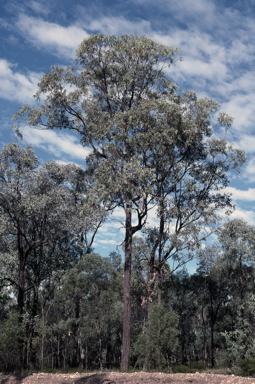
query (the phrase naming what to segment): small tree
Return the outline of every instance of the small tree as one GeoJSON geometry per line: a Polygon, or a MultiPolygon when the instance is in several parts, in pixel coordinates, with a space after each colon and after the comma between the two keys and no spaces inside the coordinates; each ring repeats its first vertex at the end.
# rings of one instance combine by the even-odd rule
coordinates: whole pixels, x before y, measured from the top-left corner
{"type": "MultiPolygon", "coordinates": [[[[99,255],[91,253],[86,255],[78,262],[76,266],[68,271],[63,278],[62,290],[56,292],[56,305],[64,311],[63,316],[66,322],[70,322],[73,337],[80,340],[78,353],[80,356],[83,348],[86,352],[86,346],[91,338],[93,339],[94,347],[101,371],[103,368],[103,352],[109,350],[109,340],[114,332],[112,328],[118,325],[122,310],[121,296],[122,294],[120,277],[121,271],[117,271],[109,259],[100,257],[99,255]],[[79,313],[77,317],[77,308],[79,308],[79,313]]],[[[106,352],[105,361],[108,357],[106,352]]]]}
{"type": "Polygon", "coordinates": [[[228,222],[220,229],[218,238],[222,248],[222,262],[229,280],[230,294],[236,315],[234,321],[234,326],[232,330],[228,332],[226,330],[223,334],[232,363],[239,363],[241,359],[252,357],[254,355],[255,345],[253,340],[254,328],[255,300],[254,293],[254,271],[255,263],[254,259],[255,251],[255,227],[240,219],[235,219],[228,222]]]}
{"type": "Polygon", "coordinates": [[[15,371],[20,373],[21,369],[21,350],[20,345],[24,336],[24,327],[20,325],[19,318],[19,313],[13,310],[9,312],[7,319],[1,319],[0,324],[0,367],[1,371],[8,372],[13,372],[15,371]]]}
{"type": "Polygon", "coordinates": [[[178,343],[178,337],[177,339],[178,331],[177,327],[178,325],[178,317],[176,313],[172,311],[168,313],[162,305],[154,304],[149,311],[149,321],[145,323],[144,328],[140,334],[137,341],[133,344],[133,352],[137,359],[137,363],[143,364],[144,370],[146,370],[151,366],[156,367],[160,372],[165,365],[170,363],[170,358],[173,356],[178,343]],[[166,355],[169,359],[167,362],[166,355]]]}

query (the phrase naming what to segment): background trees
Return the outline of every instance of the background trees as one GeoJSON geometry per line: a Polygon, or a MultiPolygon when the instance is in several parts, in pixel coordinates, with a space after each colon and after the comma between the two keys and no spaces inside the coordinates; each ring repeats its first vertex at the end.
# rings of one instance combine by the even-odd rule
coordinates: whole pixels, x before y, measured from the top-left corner
{"type": "MultiPolygon", "coordinates": [[[[212,138],[211,119],[220,106],[211,99],[197,99],[194,92],[176,94],[176,85],[165,75],[164,68],[171,65],[178,49],[165,46],[145,37],[124,35],[119,38],[113,36],[93,35],[82,42],[77,51],[77,67],[65,69],[54,67],[51,73],[44,76],[40,84],[36,99],[45,98],[45,103],[39,108],[23,107],[16,115],[16,119],[26,115],[28,124],[49,129],[69,129],[75,131],[80,135],[82,144],[90,147],[92,151],[87,160],[89,168],[94,172],[95,187],[108,207],[121,206],[125,213],[125,234],[124,293],[123,333],[122,348],[122,371],[128,371],[130,356],[131,296],[130,290],[132,243],[133,235],[144,227],[151,203],[158,204],[160,225],[153,252],[158,248],[158,296],[161,303],[162,265],[172,254],[179,259],[184,248],[189,255],[197,246],[201,239],[199,235],[202,226],[207,226],[214,221],[216,209],[230,207],[229,195],[220,192],[228,183],[227,172],[238,168],[244,162],[244,154],[228,145],[225,141],[212,138]],[[131,223],[135,214],[137,219],[137,225],[131,223]],[[174,231],[169,231],[170,225],[175,225],[174,231]],[[75,89],[69,91],[71,85],[75,89]]],[[[231,126],[231,119],[224,114],[220,114],[217,121],[220,126],[231,126]]],[[[152,252],[151,275],[155,265],[152,252]]]]}
{"type": "MultiPolygon", "coordinates": [[[[86,190],[79,191],[77,187],[77,180],[82,170],[74,165],[63,166],[50,161],[39,167],[39,162],[32,149],[27,146],[24,150],[16,143],[5,146],[0,155],[0,209],[1,213],[0,238],[1,252],[0,256],[1,274],[0,279],[1,287],[10,287],[8,292],[17,297],[17,305],[20,314],[19,318],[20,324],[24,322],[26,346],[22,348],[22,366],[26,358],[26,364],[35,362],[35,357],[33,353],[33,344],[37,335],[38,323],[36,319],[39,313],[43,313],[47,301],[53,296],[53,292],[66,270],[75,265],[84,252],[88,252],[91,248],[94,236],[104,217],[104,212],[93,196],[93,204],[89,200],[89,196],[85,194],[86,190]],[[93,232],[91,240],[86,242],[89,232],[93,232]],[[80,241],[81,236],[85,239],[84,244],[80,241]]],[[[83,183],[85,186],[85,179],[83,174],[83,183]]],[[[15,315],[9,319],[10,323],[15,315]]]]}
{"type": "MultiPolygon", "coordinates": [[[[169,369],[177,364],[189,364],[193,361],[203,361],[208,367],[224,364],[230,366],[242,364],[244,358],[253,357],[254,347],[252,335],[254,331],[254,269],[252,252],[254,228],[243,221],[234,220],[224,224],[219,233],[219,240],[223,242],[206,248],[199,253],[200,263],[195,274],[191,275],[184,271],[169,273],[168,268],[164,272],[166,277],[162,284],[161,304],[157,304],[157,295],[150,295],[148,289],[150,278],[150,255],[153,248],[141,238],[134,238],[131,288],[132,300],[131,365],[145,369],[169,369]]],[[[81,254],[70,246],[64,248],[67,265],[52,264],[47,258],[49,245],[45,244],[40,256],[51,272],[41,276],[38,292],[37,312],[34,314],[34,287],[30,284],[34,277],[34,272],[30,270],[29,256],[25,270],[25,288],[24,307],[21,326],[17,300],[19,291],[10,285],[12,274],[15,278],[15,268],[10,272],[7,268],[8,257],[2,258],[0,304],[0,369],[6,371],[17,371],[23,368],[36,369],[52,369],[71,368],[98,369],[120,367],[121,359],[122,318],[123,308],[123,288],[122,283],[124,266],[118,253],[112,254],[107,259],[93,253],[81,254]]],[[[2,232],[2,244],[12,244],[12,239],[2,232]]],[[[155,281],[155,293],[157,293],[157,281],[155,281]]]]}
{"type": "Polygon", "coordinates": [[[223,253],[222,257],[225,268],[232,291],[231,295],[235,302],[235,321],[233,322],[231,330],[225,330],[224,335],[230,359],[232,363],[239,363],[242,359],[253,356],[255,349],[253,338],[254,328],[254,320],[255,306],[253,290],[254,288],[254,265],[255,247],[254,238],[255,232],[253,226],[249,225],[244,220],[231,220],[223,226],[219,233],[219,240],[222,245],[223,253]]]}
{"type": "Polygon", "coordinates": [[[86,200],[77,189],[70,189],[69,184],[73,184],[77,173],[82,171],[74,165],[66,166],[59,165],[51,161],[38,168],[39,162],[32,149],[27,146],[24,150],[17,144],[8,144],[2,151],[0,157],[1,177],[0,184],[1,234],[1,259],[2,267],[5,271],[4,280],[18,290],[18,303],[20,314],[24,313],[25,292],[32,290],[33,294],[33,314],[37,315],[38,293],[41,282],[51,278],[52,274],[58,270],[63,271],[77,260],[77,250],[76,243],[82,231],[86,233],[84,237],[88,235],[89,230],[96,230],[102,220],[102,208],[95,209],[89,220],[86,214],[86,200]]]}

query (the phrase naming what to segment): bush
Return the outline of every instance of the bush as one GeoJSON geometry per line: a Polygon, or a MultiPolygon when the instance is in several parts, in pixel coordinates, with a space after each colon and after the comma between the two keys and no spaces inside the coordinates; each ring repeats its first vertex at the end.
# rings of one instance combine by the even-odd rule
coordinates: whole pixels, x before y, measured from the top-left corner
{"type": "Polygon", "coordinates": [[[173,373],[195,373],[196,371],[195,369],[189,366],[183,365],[177,365],[173,367],[173,373]]]}
{"type": "Polygon", "coordinates": [[[12,372],[20,372],[21,368],[22,345],[23,341],[23,328],[19,321],[19,316],[18,312],[12,311],[9,314],[8,318],[0,322],[0,370],[7,373],[12,372]]]}
{"type": "Polygon", "coordinates": [[[204,362],[200,361],[193,361],[190,363],[190,367],[198,371],[205,370],[206,370],[206,366],[204,362]]]}
{"type": "Polygon", "coordinates": [[[244,376],[255,376],[255,358],[251,358],[249,359],[245,359],[240,362],[241,371],[241,375],[244,376]]]}
{"type": "Polygon", "coordinates": [[[145,325],[143,330],[138,337],[137,341],[132,345],[132,355],[138,359],[139,363],[143,365],[143,370],[154,369],[161,371],[169,365],[166,357],[171,357],[176,348],[178,340],[177,336],[178,332],[177,328],[178,320],[177,314],[173,311],[168,312],[162,305],[154,304],[152,308],[150,309],[148,317],[149,317],[148,321],[145,325]]]}
{"type": "Polygon", "coordinates": [[[218,351],[217,354],[215,364],[215,368],[230,368],[231,366],[231,360],[229,354],[227,350],[221,350],[223,351],[218,351]]]}

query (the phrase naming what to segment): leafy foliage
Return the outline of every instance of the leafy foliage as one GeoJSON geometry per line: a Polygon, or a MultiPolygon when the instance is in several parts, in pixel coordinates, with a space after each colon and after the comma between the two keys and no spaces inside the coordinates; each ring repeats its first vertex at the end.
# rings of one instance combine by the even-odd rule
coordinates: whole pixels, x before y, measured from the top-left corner
{"type": "MultiPolygon", "coordinates": [[[[174,359],[179,362],[201,359],[214,365],[214,335],[218,334],[217,347],[225,346],[222,332],[235,331],[238,321],[235,299],[239,300],[241,321],[248,321],[252,328],[251,311],[245,303],[253,287],[251,280],[245,277],[245,271],[253,271],[253,253],[252,229],[245,225],[243,233],[237,221],[225,225],[219,238],[222,243],[223,263],[213,259],[209,268],[202,267],[197,277],[173,276],[175,266],[171,269],[168,263],[170,257],[178,268],[195,256],[203,240],[215,230],[219,218],[217,212],[221,209],[230,214],[232,207],[230,195],[224,192],[230,172],[239,170],[246,156],[224,140],[216,138],[211,122],[221,105],[207,98],[199,99],[194,92],[178,92],[177,87],[167,76],[164,69],[172,64],[178,49],[160,44],[148,38],[131,35],[115,36],[92,35],[78,46],[76,65],[67,68],[55,67],[41,79],[36,97],[42,104],[38,107],[23,106],[13,119],[17,121],[16,132],[21,136],[19,127],[24,117],[26,124],[43,129],[69,129],[79,134],[81,145],[90,147],[91,152],[86,160],[87,170],[82,170],[73,165],[64,166],[50,162],[39,168],[39,162],[31,148],[22,149],[16,144],[7,145],[0,156],[0,233],[2,285],[10,285],[17,299],[20,313],[30,315],[33,327],[26,329],[26,351],[28,357],[31,350],[31,362],[56,366],[100,366],[120,363],[120,335],[123,331],[121,370],[129,369],[130,351],[130,340],[138,339],[134,342],[133,364],[143,362],[145,367],[152,365],[160,369],[174,359]],[[92,253],[93,240],[103,220],[116,207],[124,208],[125,218],[124,265],[120,265],[116,256],[107,261],[92,253]],[[158,224],[153,228],[146,228],[146,243],[134,239],[134,234],[145,227],[149,210],[157,206],[158,224]],[[217,277],[224,269],[232,283],[222,285],[217,277]],[[119,319],[122,310],[120,281],[122,272],[124,303],[122,328],[119,319]],[[232,314],[234,318],[232,325],[226,325],[232,314]],[[45,348],[49,353],[45,359],[45,348]]],[[[217,127],[230,127],[233,119],[222,112],[216,117],[217,127]]]]}
{"type": "Polygon", "coordinates": [[[241,368],[241,374],[244,376],[254,376],[255,372],[255,358],[249,358],[251,359],[246,359],[242,360],[240,364],[241,368]]]}
{"type": "Polygon", "coordinates": [[[171,360],[168,360],[172,357],[177,345],[177,339],[176,337],[178,332],[176,326],[179,317],[173,312],[167,312],[163,306],[155,304],[150,310],[148,316],[148,322],[145,323],[143,330],[134,344],[133,348],[133,352],[138,358],[139,362],[144,364],[146,369],[154,367],[160,370],[171,360]]]}
{"type": "Polygon", "coordinates": [[[19,372],[21,369],[22,340],[24,335],[24,328],[20,325],[18,312],[13,310],[9,312],[8,317],[0,322],[0,365],[1,369],[5,372],[19,372]]]}

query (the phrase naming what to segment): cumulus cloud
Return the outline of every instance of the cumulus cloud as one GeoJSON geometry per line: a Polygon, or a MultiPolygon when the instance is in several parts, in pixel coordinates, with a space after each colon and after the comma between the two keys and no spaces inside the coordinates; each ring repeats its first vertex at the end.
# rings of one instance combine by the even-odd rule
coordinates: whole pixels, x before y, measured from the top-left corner
{"type": "Polygon", "coordinates": [[[255,182],[255,158],[250,158],[250,160],[249,160],[245,170],[244,175],[248,180],[250,182],[255,182]]]}
{"type": "Polygon", "coordinates": [[[83,167],[79,164],[71,161],[67,161],[56,159],[58,160],[55,160],[56,163],[62,165],[66,165],[73,164],[80,168],[84,169],[84,167],[83,167]]]}
{"type": "Polygon", "coordinates": [[[234,143],[236,147],[237,147],[245,151],[246,154],[253,153],[255,152],[255,137],[251,134],[252,135],[243,134],[245,135],[240,135],[240,139],[234,143]]]}
{"type": "Polygon", "coordinates": [[[250,188],[247,190],[240,190],[233,187],[228,187],[224,190],[228,193],[231,193],[232,195],[232,199],[235,200],[251,201],[255,201],[255,188],[250,188]]]}
{"type": "MultiPolygon", "coordinates": [[[[237,136],[240,137],[238,146],[243,149],[247,146],[243,138],[244,137],[243,133],[252,132],[253,130],[255,114],[254,105],[255,101],[255,97],[254,93],[247,90],[247,94],[243,94],[243,88],[239,87],[241,88],[235,90],[236,95],[230,96],[227,102],[222,103],[222,108],[229,114],[234,117],[234,122],[232,130],[234,129],[237,136]]],[[[250,146],[248,145],[250,153],[250,146]]],[[[248,138],[246,134],[246,138],[248,138]]],[[[250,140],[250,136],[248,140],[250,140]]]]}
{"type": "Polygon", "coordinates": [[[48,130],[40,130],[33,128],[29,127],[25,127],[22,132],[23,136],[25,142],[33,146],[38,147],[43,149],[47,152],[52,154],[60,158],[64,155],[67,155],[73,158],[85,160],[86,156],[91,152],[90,149],[81,145],[76,137],[70,134],[48,130]]]}
{"type": "Polygon", "coordinates": [[[107,238],[109,239],[97,239],[97,244],[101,244],[118,245],[118,242],[115,240],[111,239],[107,238]]]}
{"type": "Polygon", "coordinates": [[[113,219],[114,220],[110,219],[103,223],[99,230],[100,232],[105,233],[111,233],[111,235],[115,235],[119,232],[117,231],[116,233],[116,229],[117,230],[123,231],[124,229],[124,228],[120,222],[113,219]]]}
{"type": "Polygon", "coordinates": [[[231,215],[230,219],[242,219],[249,223],[251,225],[255,225],[255,212],[250,210],[246,210],[239,208],[238,207],[231,215]]]}
{"type": "Polygon", "coordinates": [[[108,35],[112,34],[115,35],[127,34],[150,35],[151,33],[151,24],[148,20],[139,19],[132,21],[127,19],[122,16],[116,17],[102,16],[96,19],[92,19],[85,23],[82,23],[83,27],[88,31],[95,32],[100,31],[101,34],[108,35]]]}
{"type": "Polygon", "coordinates": [[[64,27],[58,24],[49,22],[44,20],[40,18],[33,17],[23,14],[21,14],[16,22],[16,26],[22,35],[36,46],[45,48],[49,50],[55,54],[69,58],[74,57],[75,51],[83,39],[89,36],[83,29],[75,25],[64,27]]]}
{"type": "Polygon", "coordinates": [[[12,101],[17,101],[23,104],[33,102],[34,99],[33,96],[36,92],[38,88],[37,85],[42,77],[42,73],[38,73],[29,71],[25,74],[15,71],[16,65],[12,64],[6,60],[0,58],[0,80],[1,84],[0,89],[0,97],[12,101]]]}

